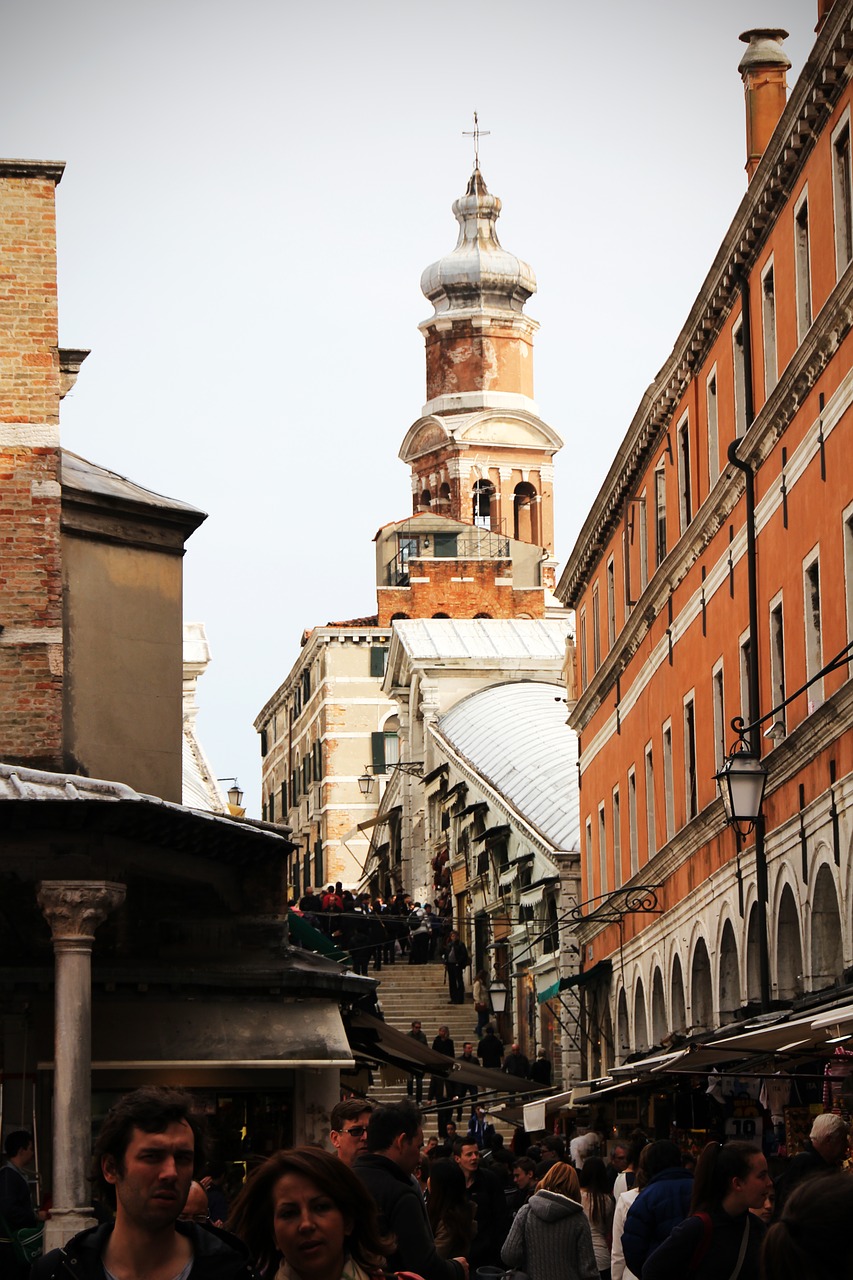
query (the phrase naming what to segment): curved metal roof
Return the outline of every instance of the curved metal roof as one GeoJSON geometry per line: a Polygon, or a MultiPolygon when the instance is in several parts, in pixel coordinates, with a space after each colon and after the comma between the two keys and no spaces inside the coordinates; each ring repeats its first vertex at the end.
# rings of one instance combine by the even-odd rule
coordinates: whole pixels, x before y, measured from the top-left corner
{"type": "Polygon", "coordinates": [[[558,850],[579,850],[579,802],[577,780],[577,736],[566,724],[567,713],[561,686],[534,681],[499,684],[469,695],[439,719],[437,729],[450,746],[558,850]]]}

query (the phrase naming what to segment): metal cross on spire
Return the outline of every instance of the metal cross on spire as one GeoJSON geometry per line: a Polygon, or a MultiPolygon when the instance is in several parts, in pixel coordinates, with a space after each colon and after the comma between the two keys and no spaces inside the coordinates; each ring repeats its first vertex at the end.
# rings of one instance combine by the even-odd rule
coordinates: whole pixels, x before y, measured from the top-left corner
{"type": "Polygon", "coordinates": [[[490,136],[490,130],[480,130],[477,111],[475,110],[473,115],[474,127],[473,131],[463,131],[463,136],[472,137],[474,141],[474,153],[475,169],[479,169],[479,139],[483,136],[490,136]]]}

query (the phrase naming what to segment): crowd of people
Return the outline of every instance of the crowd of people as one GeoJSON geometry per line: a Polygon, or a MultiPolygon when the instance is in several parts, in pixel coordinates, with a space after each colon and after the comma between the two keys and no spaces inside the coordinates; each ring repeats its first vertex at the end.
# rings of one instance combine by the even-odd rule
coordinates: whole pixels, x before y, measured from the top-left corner
{"type": "Polygon", "coordinates": [[[567,1151],[562,1138],[548,1135],[521,1155],[504,1153],[496,1135],[484,1146],[468,1134],[425,1145],[421,1112],[413,1100],[375,1107],[362,1097],[341,1101],[331,1115],[331,1153],[316,1145],[278,1151],[255,1167],[230,1205],[206,1165],[205,1131],[190,1094],[148,1086],[124,1097],[112,1108],[95,1143],[91,1176],[100,1222],[26,1267],[9,1250],[21,1216],[37,1224],[22,1170],[33,1139],[22,1131],[6,1138],[7,1164],[0,1173],[0,1228],[8,1233],[0,1263],[3,1278],[30,1275],[32,1280],[375,1280],[392,1275],[408,1280],[470,1280],[506,1270],[537,1280],[853,1280],[853,1256],[846,1233],[853,1204],[853,1174],[844,1168],[850,1134],[842,1116],[817,1116],[807,1145],[774,1184],[760,1148],[744,1141],[708,1142],[694,1163],[670,1140],[648,1141],[641,1135],[614,1146],[607,1161],[598,1154],[595,1134],[578,1135],[567,1151]]]}
{"type": "Polygon", "coordinates": [[[436,962],[445,964],[452,1003],[464,1003],[464,972],[471,965],[467,949],[452,926],[452,903],[448,892],[440,890],[433,903],[416,901],[408,894],[398,893],[389,900],[366,893],[354,893],[338,882],[321,891],[308,886],[300,899],[289,904],[289,910],[303,916],[310,924],[351,955],[354,971],[367,975],[371,961],[375,972],[398,962],[418,965],[436,962]]]}

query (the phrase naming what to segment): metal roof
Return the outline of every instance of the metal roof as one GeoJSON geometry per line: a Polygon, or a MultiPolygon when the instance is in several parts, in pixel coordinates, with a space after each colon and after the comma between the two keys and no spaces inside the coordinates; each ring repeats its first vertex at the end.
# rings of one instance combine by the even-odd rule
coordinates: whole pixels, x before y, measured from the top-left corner
{"type": "Polygon", "coordinates": [[[438,731],[448,744],[557,849],[568,851],[579,849],[579,803],[577,779],[577,736],[566,724],[566,708],[558,686],[542,682],[524,681],[497,685],[469,695],[438,720],[438,731]]]}
{"type": "Polygon", "coordinates": [[[204,513],[197,508],[180,500],[171,498],[152,491],[121,475],[81,457],[63,448],[61,454],[61,481],[63,489],[97,496],[204,518],[204,513]]]}
{"type": "Polygon", "coordinates": [[[563,660],[565,654],[566,637],[572,630],[571,620],[567,619],[536,620],[532,619],[421,619],[417,620],[394,620],[394,630],[410,658],[448,660],[535,658],[563,660]]]}
{"type": "Polygon", "coordinates": [[[235,858],[279,854],[294,847],[288,838],[290,830],[254,820],[238,820],[229,816],[199,810],[140,793],[122,783],[76,775],[43,771],[0,762],[0,824],[6,835],[35,834],[36,830],[58,824],[69,831],[85,825],[94,830],[105,831],[169,848],[235,858]]]}

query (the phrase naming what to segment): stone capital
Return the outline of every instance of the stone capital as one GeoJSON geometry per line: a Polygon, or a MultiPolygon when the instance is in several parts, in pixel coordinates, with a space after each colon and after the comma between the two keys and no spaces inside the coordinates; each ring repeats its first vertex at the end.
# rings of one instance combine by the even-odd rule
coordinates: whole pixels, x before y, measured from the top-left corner
{"type": "Polygon", "coordinates": [[[54,943],[93,941],[95,931],[108,915],[123,903],[127,887],[118,883],[102,881],[70,881],[43,881],[38,885],[37,901],[50,927],[54,943]]]}

